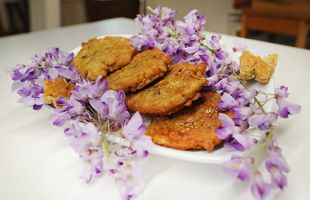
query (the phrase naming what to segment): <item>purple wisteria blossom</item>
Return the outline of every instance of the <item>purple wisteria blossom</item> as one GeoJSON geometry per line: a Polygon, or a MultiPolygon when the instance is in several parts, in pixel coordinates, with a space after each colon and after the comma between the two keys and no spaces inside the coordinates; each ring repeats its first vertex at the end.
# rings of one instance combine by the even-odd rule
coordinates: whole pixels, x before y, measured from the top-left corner
{"type": "Polygon", "coordinates": [[[50,79],[54,79],[60,77],[67,79],[68,81],[75,82],[80,79],[80,77],[75,67],[71,66],[71,62],[73,58],[73,54],[70,54],[62,51],[58,48],[52,48],[42,55],[35,55],[32,59],[32,63],[28,65],[16,65],[11,71],[11,77],[13,81],[12,90],[17,92],[20,96],[20,100],[18,101],[28,106],[32,106],[34,110],[38,110],[42,107],[43,103],[43,92],[44,94],[43,84],[44,80],[50,79]]]}
{"type": "Polygon", "coordinates": [[[236,127],[233,121],[230,117],[225,114],[220,113],[219,115],[219,119],[221,122],[221,127],[216,130],[216,134],[219,138],[223,140],[227,138],[232,135],[239,134],[240,131],[238,127],[236,127]]]}
{"type": "Polygon", "coordinates": [[[246,49],[247,45],[246,44],[245,39],[238,39],[234,41],[233,52],[240,52],[246,49]]]}
{"type": "Polygon", "coordinates": [[[226,110],[226,109],[230,109],[237,106],[238,105],[235,99],[228,93],[224,92],[221,97],[221,101],[218,103],[218,107],[221,109],[226,110]]]}
{"type": "Polygon", "coordinates": [[[252,100],[253,102],[254,96],[255,98],[258,94],[256,89],[244,89],[246,88],[239,90],[232,95],[235,97],[236,101],[238,101],[240,105],[245,106],[247,106],[252,100]]]}
{"type": "Polygon", "coordinates": [[[144,187],[143,170],[139,162],[134,162],[132,161],[142,159],[148,156],[148,150],[151,144],[151,140],[144,135],[146,129],[143,123],[142,118],[139,113],[135,113],[129,121],[127,121],[121,131],[121,135],[125,138],[128,143],[126,146],[120,146],[113,149],[115,150],[111,153],[110,168],[110,172],[115,178],[116,183],[119,185],[121,195],[123,199],[131,199],[135,197],[143,191],[144,187]]]}
{"type": "Polygon", "coordinates": [[[151,144],[151,140],[144,135],[145,129],[142,118],[139,113],[135,113],[125,124],[122,124],[121,135],[126,142],[126,144],[116,143],[112,141],[108,141],[108,146],[103,142],[109,133],[107,132],[108,128],[103,129],[97,125],[91,122],[83,123],[79,121],[74,121],[70,127],[65,129],[65,134],[71,138],[71,145],[78,154],[84,164],[84,169],[82,176],[88,184],[90,181],[106,172],[114,177],[119,189],[122,199],[131,199],[141,193],[144,187],[143,169],[138,161],[148,156],[148,150],[151,144]]]}
{"type": "Polygon", "coordinates": [[[291,102],[287,101],[288,93],[288,87],[282,85],[281,87],[275,89],[275,96],[276,102],[278,106],[278,115],[282,118],[287,118],[291,115],[298,114],[301,110],[301,106],[291,102]]]}
{"type": "Polygon", "coordinates": [[[254,113],[253,109],[249,108],[251,107],[241,106],[234,106],[236,107],[232,107],[231,110],[234,114],[234,117],[233,118],[236,124],[240,121],[245,121],[251,117],[254,113]]]}
{"type": "Polygon", "coordinates": [[[266,198],[269,195],[270,191],[270,184],[266,183],[263,178],[263,177],[259,171],[257,171],[254,173],[253,182],[251,188],[252,193],[254,197],[258,200],[262,200],[266,198]]]}
{"type": "Polygon", "coordinates": [[[182,36],[182,38],[185,42],[189,42],[194,40],[197,42],[198,42],[204,30],[204,26],[206,22],[206,20],[205,16],[199,15],[198,10],[192,10],[184,17],[184,21],[176,21],[176,32],[182,36]]]}
{"type": "Polygon", "coordinates": [[[108,90],[108,85],[106,80],[104,80],[100,77],[98,77],[95,82],[93,82],[87,79],[82,79],[75,84],[75,86],[74,90],[71,91],[73,97],[77,100],[82,101],[86,101],[89,99],[96,99],[100,98],[103,94],[104,92],[108,90]]]}
{"type": "Polygon", "coordinates": [[[63,97],[59,97],[57,101],[57,105],[60,107],[54,110],[53,117],[53,125],[57,126],[61,126],[68,120],[72,118],[74,119],[78,117],[83,117],[83,118],[87,117],[86,110],[86,109],[79,101],[74,98],[74,96],[71,96],[69,100],[63,97]]]}
{"type": "Polygon", "coordinates": [[[27,81],[31,81],[38,78],[40,74],[39,70],[34,67],[36,66],[32,65],[16,65],[14,69],[13,69],[11,73],[11,77],[13,81],[19,81],[23,82],[27,81]]]}
{"type": "Polygon", "coordinates": [[[64,131],[66,135],[72,138],[71,145],[73,148],[79,155],[85,167],[82,176],[87,183],[91,182],[94,178],[102,173],[104,169],[104,158],[105,160],[104,148],[102,148],[101,143],[102,138],[99,129],[92,123],[87,123],[82,125],[79,121],[75,121],[71,126],[64,131]]]}
{"type": "Polygon", "coordinates": [[[131,118],[123,127],[121,133],[128,141],[130,141],[136,150],[135,154],[136,153],[139,158],[145,158],[148,154],[148,150],[152,144],[150,138],[144,136],[144,133],[146,129],[145,125],[143,124],[143,120],[139,113],[135,113],[131,118]]]}
{"type": "MultiPolygon", "coordinates": [[[[220,114],[219,118],[222,124],[216,131],[217,136],[225,141],[224,146],[227,146],[239,151],[250,149],[258,142],[250,139],[247,135],[248,130],[256,129],[264,131],[268,134],[273,134],[272,131],[274,124],[278,117],[286,118],[290,115],[296,114],[300,112],[301,108],[299,105],[291,103],[286,100],[288,96],[288,88],[284,86],[277,88],[274,95],[270,94],[264,94],[255,90],[243,88],[238,86],[231,90],[227,85],[234,79],[226,79],[219,80],[214,86],[223,91],[221,101],[219,104],[220,109],[232,111],[233,115],[231,118],[226,115],[220,114]],[[274,97],[269,99],[275,99],[278,106],[278,113],[274,112],[266,112],[263,108],[265,102],[257,103],[258,99],[254,100],[258,94],[274,97]]],[[[265,167],[270,176],[270,182],[266,182],[259,171],[253,172],[246,169],[250,168],[255,171],[252,164],[255,162],[256,157],[251,158],[251,162],[247,162],[247,165],[245,165],[246,158],[233,156],[230,161],[224,162],[224,168],[227,173],[242,180],[248,180],[252,181],[252,185],[251,189],[254,197],[257,199],[265,199],[269,194],[272,189],[278,188],[283,190],[287,184],[287,178],[285,174],[289,172],[289,168],[284,158],[281,153],[281,149],[276,144],[274,137],[270,140],[262,140],[268,144],[266,145],[260,145],[259,148],[264,148],[268,147],[268,155],[265,161],[265,167]]]]}
{"type": "Polygon", "coordinates": [[[272,112],[267,114],[263,114],[253,115],[249,120],[250,124],[256,128],[260,129],[261,130],[269,130],[271,127],[272,123],[274,123],[276,119],[276,117],[275,113],[272,112]]]}
{"type": "Polygon", "coordinates": [[[288,118],[290,114],[291,115],[298,114],[301,110],[301,106],[294,103],[292,103],[283,99],[280,100],[279,99],[277,103],[279,107],[278,112],[279,116],[282,118],[288,118]]]}
{"type": "Polygon", "coordinates": [[[241,128],[235,125],[234,121],[228,116],[224,114],[220,113],[219,115],[219,119],[221,122],[221,126],[216,131],[216,135],[221,139],[226,141],[226,146],[232,148],[236,150],[242,151],[250,149],[256,142],[257,141],[253,138],[248,137],[246,134],[241,132],[241,128]]]}
{"type": "Polygon", "coordinates": [[[174,19],[176,12],[175,10],[167,8],[162,8],[158,6],[158,7],[154,9],[151,13],[145,16],[141,15],[138,15],[135,20],[137,24],[141,26],[141,30],[139,35],[132,36],[131,42],[137,50],[139,50],[156,47],[162,50],[170,49],[169,45],[163,45],[170,43],[173,45],[173,40],[169,41],[165,41],[165,38],[170,36],[174,34],[173,26],[175,25],[174,19]]]}
{"type": "Polygon", "coordinates": [[[18,102],[22,103],[27,106],[32,106],[34,110],[40,110],[43,105],[43,100],[42,95],[44,91],[42,86],[36,83],[32,83],[27,81],[28,82],[15,82],[14,87],[15,87],[13,91],[16,90],[17,94],[20,95],[20,100],[19,98],[18,102]],[[16,83],[20,84],[19,86],[15,86],[17,85],[16,83]]]}
{"type": "Polygon", "coordinates": [[[59,97],[57,102],[60,108],[56,108],[54,114],[54,125],[63,125],[65,121],[72,118],[74,119],[78,118],[84,122],[90,122],[96,120],[99,122],[108,120],[111,123],[108,125],[114,128],[120,127],[125,124],[125,122],[129,120],[130,116],[125,104],[125,93],[122,91],[109,90],[106,80],[99,78],[94,82],[87,80],[82,80],[76,84],[73,90],[69,100],[67,100],[63,97],[59,97]]]}
{"type": "Polygon", "coordinates": [[[130,200],[133,199],[139,195],[144,189],[145,185],[143,176],[140,175],[143,174],[143,169],[141,165],[139,163],[135,162],[129,163],[119,162],[116,166],[115,170],[110,170],[111,174],[114,176],[116,184],[118,185],[120,194],[122,199],[126,200],[130,200]]]}
{"type": "Polygon", "coordinates": [[[286,161],[282,155],[281,150],[276,144],[276,143],[273,139],[272,141],[269,145],[268,149],[269,151],[269,155],[266,161],[265,162],[265,166],[271,176],[272,184],[273,185],[281,189],[282,190],[287,184],[287,180],[285,174],[289,172],[289,167],[286,161]]]}
{"type": "Polygon", "coordinates": [[[238,99],[240,99],[236,97],[247,98],[251,98],[251,96],[246,96],[242,94],[238,94],[240,93],[244,93],[240,91],[242,91],[245,89],[244,87],[236,78],[232,77],[225,77],[220,80],[214,85],[214,89],[217,90],[222,91],[228,93],[233,96],[235,96],[237,100],[238,99]]]}
{"type": "Polygon", "coordinates": [[[125,99],[126,98],[125,94],[122,90],[118,91],[112,90],[108,90],[101,96],[100,100],[103,104],[107,105],[108,110],[107,119],[111,121],[112,123],[111,125],[116,127],[124,124],[130,117],[130,115],[126,108],[125,99]]]}
{"type": "Polygon", "coordinates": [[[271,174],[272,182],[273,185],[280,188],[282,191],[284,188],[287,184],[287,179],[283,172],[278,168],[274,166],[270,166],[268,169],[269,173],[271,174]]]}
{"type": "Polygon", "coordinates": [[[129,119],[130,115],[128,111],[127,110],[125,103],[125,99],[126,97],[124,91],[106,90],[99,99],[93,99],[89,101],[90,106],[100,115],[100,120],[109,120],[112,122],[111,126],[116,127],[117,127],[123,124],[129,119]]]}
{"type": "Polygon", "coordinates": [[[276,99],[279,100],[283,99],[288,97],[289,93],[288,95],[288,87],[287,87],[283,85],[275,89],[275,91],[276,99]]]}
{"type": "Polygon", "coordinates": [[[253,158],[244,158],[239,156],[233,155],[230,160],[225,162],[223,165],[224,171],[232,176],[233,176],[241,180],[242,181],[249,181],[252,175],[252,166],[253,158]]]}

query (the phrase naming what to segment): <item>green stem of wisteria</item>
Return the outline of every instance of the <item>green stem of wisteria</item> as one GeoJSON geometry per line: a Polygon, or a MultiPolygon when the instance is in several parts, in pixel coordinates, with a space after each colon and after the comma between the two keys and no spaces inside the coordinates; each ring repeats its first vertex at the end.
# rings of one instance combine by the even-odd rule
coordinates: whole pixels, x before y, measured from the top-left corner
{"type": "Polygon", "coordinates": [[[108,159],[109,155],[109,146],[106,136],[105,128],[104,125],[101,129],[102,141],[104,146],[106,159],[108,159]]]}
{"type": "Polygon", "coordinates": [[[98,112],[98,116],[97,116],[99,124],[101,127],[100,129],[102,138],[102,142],[104,146],[106,159],[108,159],[109,155],[109,144],[106,137],[106,130],[108,125],[108,133],[109,131],[109,121],[107,120],[108,121],[103,124],[102,123],[98,112]]]}
{"type": "Polygon", "coordinates": [[[247,82],[242,79],[236,72],[237,71],[234,71],[231,67],[227,66],[231,69],[233,75],[237,78],[238,81],[245,87],[247,87],[247,82]]]}
{"type": "Polygon", "coordinates": [[[257,98],[258,97],[254,97],[254,101],[258,106],[261,111],[265,114],[267,113],[263,107],[263,106],[257,98]]]}
{"type": "Polygon", "coordinates": [[[149,6],[146,8],[153,13],[154,13],[154,10],[149,6]]]}
{"type": "Polygon", "coordinates": [[[172,25],[170,21],[168,21],[168,24],[170,27],[174,32],[177,36],[177,37],[181,36],[177,34],[176,31],[175,27],[172,25]]]}
{"type": "Polygon", "coordinates": [[[204,44],[203,43],[201,40],[200,44],[205,47],[206,47],[214,56],[216,52],[208,46],[204,44]]]}
{"type": "Polygon", "coordinates": [[[263,106],[269,101],[273,99],[275,97],[273,97],[266,99],[262,104],[263,106]]]}
{"type": "Polygon", "coordinates": [[[226,65],[231,71],[234,77],[246,88],[248,87],[247,84],[247,82],[238,75],[235,70],[234,70],[228,65],[226,65]]]}
{"type": "Polygon", "coordinates": [[[262,91],[258,91],[258,93],[263,93],[264,95],[268,95],[273,97],[274,99],[275,95],[275,94],[263,92],[262,91]]]}
{"type": "Polygon", "coordinates": [[[180,37],[177,33],[170,33],[171,35],[170,34],[171,37],[176,39],[180,37]]]}
{"type": "Polygon", "coordinates": [[[263,149],[263,153],[265,153],[268,145],[270,144],[272,140],[273,132],[272,128],[270,128],[270,129],[266,134],[265,140],[263,144],[263,148],[261,149],[263,149]]]}

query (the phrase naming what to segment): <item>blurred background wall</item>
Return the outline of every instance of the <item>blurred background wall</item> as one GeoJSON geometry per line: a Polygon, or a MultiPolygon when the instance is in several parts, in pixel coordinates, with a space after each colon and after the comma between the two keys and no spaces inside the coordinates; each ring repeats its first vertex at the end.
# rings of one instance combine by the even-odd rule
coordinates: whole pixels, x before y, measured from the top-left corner
{"type": "Polygon", "coordinates": [[[198,9],[200,13],[207,17],[206,31],[240,36],[295,46],[310,48],[310,43],[308,37],[308,32],[310,28],[310,0],[0,0],[0,37],[14,34],[51,29],[59,27],[91,22],[99,20],[117,17],[121,17],[134,18],[138,12],[148,12],[147,7],[155,7],[159,5],[177,9],[177,19],[182,19],[184,15],[193,9],[198,9]],[[290,29],[295,31],[284,31],[290,29]]]}

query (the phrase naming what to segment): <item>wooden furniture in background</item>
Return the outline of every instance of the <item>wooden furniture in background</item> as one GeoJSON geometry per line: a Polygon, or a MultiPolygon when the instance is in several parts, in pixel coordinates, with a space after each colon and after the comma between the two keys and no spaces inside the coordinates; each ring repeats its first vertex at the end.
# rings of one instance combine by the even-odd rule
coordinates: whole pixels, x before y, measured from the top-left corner
{"type": "Polygon", "coordinates": [[[85,0],[86,12],[87,17],[88,21],[96,21],[105,19],[118,17],[135,18],[136,16],[139,12],[139,0],[85,0]]]}
{"type": "Polygon", "coordinates": [[[0,36],[6,35],[6,31],[5,31],[2,18],[1,13],[0,11],[0,36]]]}
{"type": "Polygon", "coordinates": [[[270,2],[259,0],[254,0],[251,8],[243,10],[241,27],[240,34],[241,37],[246,37],[248,30],[257,30],[269,32],[286,35],[295,36],[296,38],[295,46],[297,47],[304,48],[306,44],[308,31],[310,30],[310,2],[282,2],[284,3],[276,2],[270,2]]]}
{"type": "Polygon", "coordinates": [[[61,17],[61,26],[65,26],[84,23],[86,22],[85,0],[62,0],[60,1],[61,17]]]}
{"type": "Polygon", "coordinates": [[[28,32],[30,27],[29,24],[29,13],[28,0],[17,0],[15,1],[4,1],[4,4],[8,22],[8,34],[14,34],[28,32]]]}
{"type": "Polygon", "coordinates": [[[233,3],[233,8],[236,9],[242,9],[250,7],[252,3],[252,0],[234,0],[233,3]]]}

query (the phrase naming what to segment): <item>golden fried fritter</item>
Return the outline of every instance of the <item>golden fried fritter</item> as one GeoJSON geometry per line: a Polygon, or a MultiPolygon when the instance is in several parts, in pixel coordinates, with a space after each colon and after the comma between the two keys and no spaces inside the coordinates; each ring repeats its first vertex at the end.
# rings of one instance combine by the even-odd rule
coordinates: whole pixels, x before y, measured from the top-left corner
{"type": "Polygon", "coordinates": [[[71,95],[71,91],[74,89],[75,85],[72,83],[67,82],[62,78],[57,78],[53,80],[44,80],[43,86],[44,90],[44,103],[47,104],[54,104],[54,106],[58,106],[56,104],[56,102],[59,96],[62,96],[68,99],[71,95]]]}
{"type": "Polygon", "coordinates": [[[131,60],[135,52],[135,50],[133,46],[129,44],[129,39],[121,37],[111,37],[109,36],[102,39],[92,39],[87,42],[82,43],[82,47],[78,54],[73,58],[73,64],[77,69],[82,78],[88,78],[94,80],[96,80],[98,76],[106,77],[110,71],[112,72],[128,64],[131,60]]]}
{"type": "Polygon", "coordinates": [[[222,124],[218,118],[220,111],[217,105],[220,100],[220,95],[215,92],[202,92],[202,98],[195,102],[191,108],[187,108],[173,115],[164,117],[155,117],[152,123],[147,128],[146,134],[151,136],[154,143],[160,145],[176,149],[185,150],[196,150],[205,149],[209,151],[213,151],[214,147],[220,143],[221,143],[220,139],[215,135],[215,130],[222,124]]]}
{"type": "Polygon", "coordinates": [[[278,56],[277,54],[271,54],[264,58],[259,57],[261,56],[256,56],[251,53],[251,52],[247,51],[243,51],[242,55],[240,57],[240,77],[244,79],[245,80],[249,80],[255,78],[256,81],[262,84],[266,84],[269,82],[270,78],[274,71],[276,67],[278,56]]]}
{"type": "Polygon", "coordinates": [[[192,101],[197,100],[201,96],[200,91],[207,82],[205,75],[206,64],[195,65],[187,63],[180,63],[173,66],[166,76],[156,84],[137,93],[129,96],[126,100],[127,106],[131,111],[138,111],[142,113],[148,114],[163,115],[171,114],[177,111],[183,107],[191,105],[192,101]]]}
{"type": "Polygon", "coordinates": [[[119,90],[121,89],[128,93],[130,91],[134,92],[144,87],[148,84],[162,76],[166,73],[168,69],[168,65],[171,64],[172,60],[171,56],[158,49],[151,50],[146,50],[134,56],[133,60],[126,66],[119,70],[113,73],[109,76],[106,79],[110,88],[115,90],[119,90]]]}

